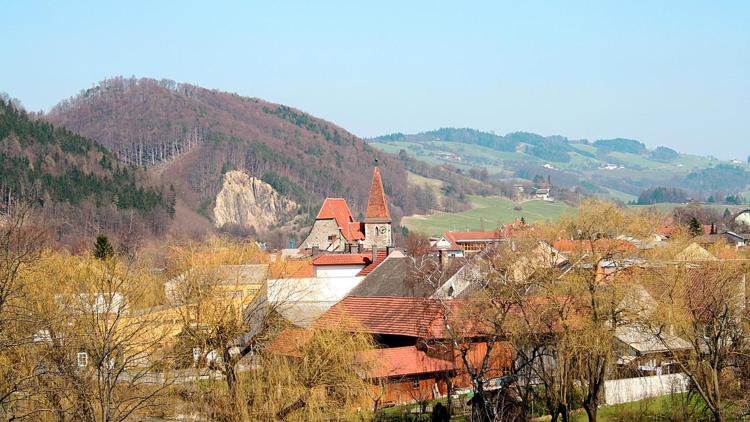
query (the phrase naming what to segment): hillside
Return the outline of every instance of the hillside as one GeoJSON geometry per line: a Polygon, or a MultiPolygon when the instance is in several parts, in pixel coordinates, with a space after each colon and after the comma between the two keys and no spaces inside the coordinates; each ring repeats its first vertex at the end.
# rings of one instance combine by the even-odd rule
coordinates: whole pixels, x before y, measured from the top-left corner
{"type": "Polygon", "coordinates": [[[173,211],[170,193],[147,185],[145,172],[118,163],[117,159],[103,147],[92,140],[42,121],[32,120],[27,113],[0,98],[0,210],[10,212],[22,204],[32,203],[39,207],[39,216],[51,230],[57,241],[68,243],[78,236],[91,236],[101,232],[118,235],[122,239],[136,237],[145,232],[157,233],[165,228],[173,211]]]}
{"type": "Polygon", "coordinates": [[[190,209],[213,221],[216,197],[222,187],[224,174],[233,170],[241,171],[270,185],[279,193],[296,204],[298,218],[288,218],[273,227],[249,227],[282,241],[281,236],[299,237],[325,197],[345,197],[356,215],[361,213],[366,202],[373,166],[377,158],[396,221],[403,215],[428,211],[421,202],[413,199],[423,196],[423,187],[407,183],[407,169],[446,180],[450,198],[440,205],[458,209],[466,201],[464,193],[475,193],[477,182],[449,172],[435,171],[433,167],[402,159],[373,148],[349,132],[333,124],[290,107],[247,97],[164,80],[115,78],[105,81],[56,106],[45,118],[95,140],[111,150],[124,162],[148,167],[155,178],[165,185],[174,185],[181,201],[190,209]]]}
{"type": "Polygon", "coordinates": [[[448,163],[467,171],[479,167],[485,168],[491,179],[533,179],[536,175],[549,176],[560,186],[575,187],[591,193],[627,201],[635,200],[642,191],[659,186],[681,188],[687,191],[695,198],[706,198],[720,190],[724,195],[744,191],[750,181],[749,165],[743,161],[722,162],[713,158],[683,154],[666,147],[658,147],[652,150],[636,140],[622,138],[597,140],[593,142],[569,139],[562,136],[543,136],[533,133],[519,132],[501,135],[469,129],[445,128],[416,134],[391,134],[368,140],[369,144],[378,149],[394,153],[402,152],[426,163],[448,163]]]}

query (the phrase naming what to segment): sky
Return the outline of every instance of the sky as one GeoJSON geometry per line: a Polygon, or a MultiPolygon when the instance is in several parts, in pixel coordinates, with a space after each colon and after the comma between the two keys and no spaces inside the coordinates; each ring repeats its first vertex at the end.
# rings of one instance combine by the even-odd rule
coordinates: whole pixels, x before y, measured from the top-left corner
{"type": "Polygon", "coordinates": [[[470,127],[502,134],[517,131],[564,135],[572,139],[635,138],[652,147],[664,145],[686,152],[728,158],[746,158],[750,153],[750,7],[749,1],[495,1],[487,2],[353,1],[175,2],[159,1],[95,2],[9,1],[0,2],[0,91],[19,99],[28,110],[47,110],[56,103],[111,76],[165,78],[290,105],[333,122],[364,138],[395,132],[411,133],[445,127],[470,127]]]}

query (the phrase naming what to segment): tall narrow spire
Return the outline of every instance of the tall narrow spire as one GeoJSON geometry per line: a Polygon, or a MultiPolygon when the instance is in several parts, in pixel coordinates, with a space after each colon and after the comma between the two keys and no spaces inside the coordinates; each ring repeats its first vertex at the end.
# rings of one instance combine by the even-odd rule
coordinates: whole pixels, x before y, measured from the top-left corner
{"type": "Polygon", "coordinates": [[[391,219],[380,173],[379,167],[375,166],[373,174],[372,183],[369,195],[368,204],[365,216],[365,223],[390,223],[391,219]]]}

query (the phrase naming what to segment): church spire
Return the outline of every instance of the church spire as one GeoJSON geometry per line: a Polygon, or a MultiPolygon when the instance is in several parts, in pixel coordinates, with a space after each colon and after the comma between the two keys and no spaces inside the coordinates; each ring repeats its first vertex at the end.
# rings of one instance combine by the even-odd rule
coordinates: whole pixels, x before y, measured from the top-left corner
{"type": "Polygon", "coordinates": [[[381,177],[379,167],[375,166],[372,181],[365,218],[365,223],[390,223],[391,219],[381,177]]]}

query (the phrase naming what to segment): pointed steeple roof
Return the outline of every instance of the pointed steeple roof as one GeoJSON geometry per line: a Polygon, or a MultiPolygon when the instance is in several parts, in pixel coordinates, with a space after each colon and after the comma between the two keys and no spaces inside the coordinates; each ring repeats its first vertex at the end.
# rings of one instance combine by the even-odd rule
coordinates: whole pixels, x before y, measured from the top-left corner
{"type": "Polygon", "coordinates": [[[378,167],[375,167],[373,174],[372,183],[369,195],[368,204],[365,216],[365,223],[390,223],[391,219],[381,177],[380,171],[378,167]]]}

